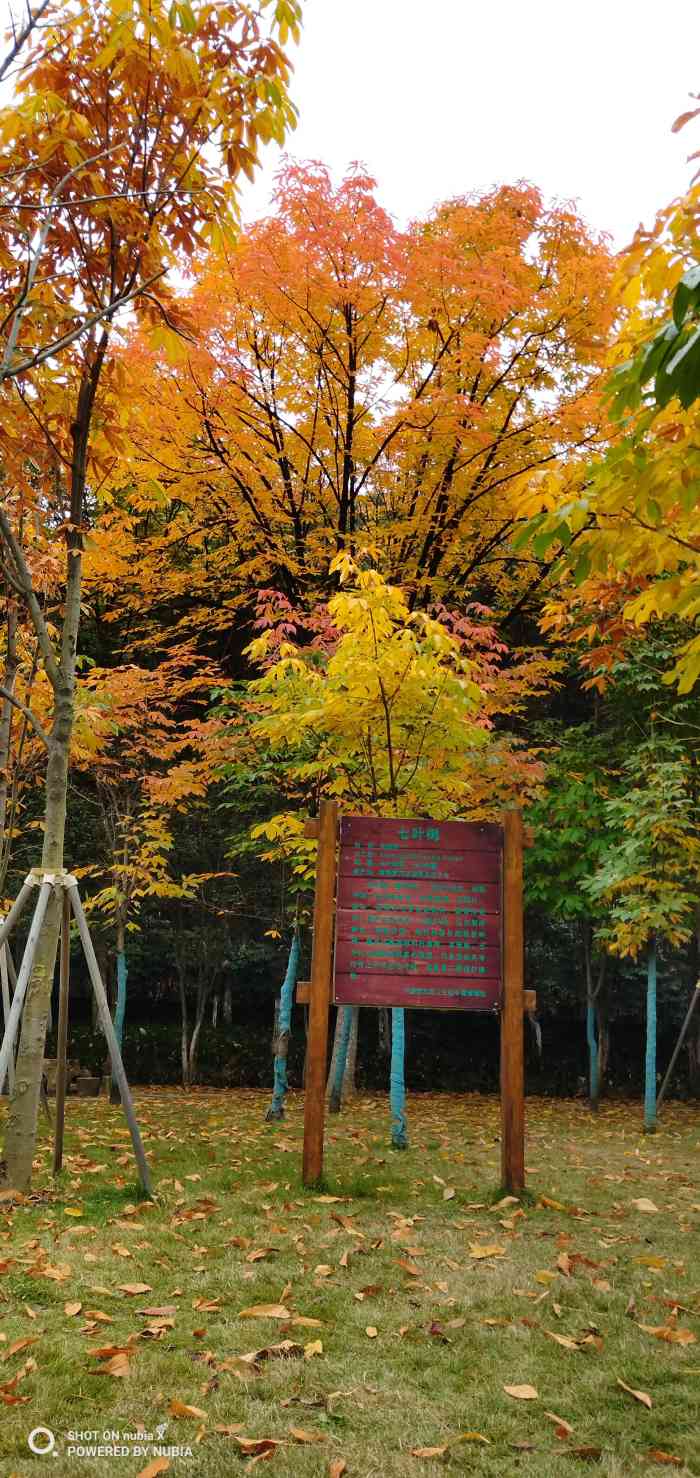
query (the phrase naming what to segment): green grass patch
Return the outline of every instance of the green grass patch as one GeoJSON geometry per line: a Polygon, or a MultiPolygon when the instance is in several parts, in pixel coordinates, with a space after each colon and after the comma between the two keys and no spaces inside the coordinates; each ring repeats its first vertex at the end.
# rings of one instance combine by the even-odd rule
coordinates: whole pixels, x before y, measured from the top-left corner
{"type": "Polygon", "coordinates": [[[51,1143],[42,1139],[35,1202],[0,1208],[0,1396],[0,1473],[25,1478],[42,1471],[63,1478],[110,1470],[135,1478],[154,1456],[153,1441],[184,1452],[170,1456],[170,1472],[213,1477],[245,1469],[245,1452],[235,1438],[277,1443],[266,1467],[272,1478],[318,1478],[343,1459],[350,1475],[414,1478],[450,1473],[556,1478],[587,1466],[609,1478],[648,1478],[663,1468],[699,1478],[700,1354],[700,1123],[693,1107],[669,1105],[655,1139],[644,1138],[639,1105],[605,1104],[594,1117],[582,1104],[540,1100],[528,1103],[528,1189],[515,1205],[502,1206],[496,1099],[424,1096],[409,1105],[410,1150],[393,1156],[385,1101],[364,1097],[327,1125],[324,1180],[308,1191],[301,1186],[302,1100],[293,1094],[283,1123],[264,1123],[267,1094],[149,1089],[136,1096],[157,1202],[141,1200],[120,1110],[101,1102],[68,1102],[65,1170],[57,1184],[50,1179],[51,1143]],[[70,1432],[126,1433],[128,1456],[81,1455],[70,1432]],[[55,1432],[57,1457],[32,1457],[27,1435],[38,1424],[55,1432]],[[534,1388],[532,1400],[508,1394],[505,1386],[534,1388]],[[242,1310],[270,1306],[262,1317],[241,1317],[242,1310]],[[619,1385],[619,1381],[651,1399],[651,1408],[619,1385]],[[288,1359],[273,1350],[285,1340],[292,1344],[288,1359]]]}

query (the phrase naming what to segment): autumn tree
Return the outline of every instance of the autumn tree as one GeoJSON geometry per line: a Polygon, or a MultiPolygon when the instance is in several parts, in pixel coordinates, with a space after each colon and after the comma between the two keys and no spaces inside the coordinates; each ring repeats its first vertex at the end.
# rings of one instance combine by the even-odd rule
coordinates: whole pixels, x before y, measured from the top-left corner
{"type": "Polygon", "coordinates": [[[407,591],[412,606],[425,608],[434,598],[478,599],[511,618],[542,579],[539,563],[512,551],[523,481],[567,450],[595,445],[601,425],[595,384],[609,324],[609,255],[569,207],[548,207],[536,189],[524,184],[448,201],[401,233],[377,201],[372,180],[356,168],[335,188],[325,167],[287,164],[278,176],[273,215],[249,229],[235,247],[223,241],[197,261],[196,284],[180,306],[197,330],[196,345],[182,343],[177,364],[139,340],[128,351],[142,373],[143,397],[131,422],[129,470],[138,498],[113,516],[123,542],[122,566],[110,578],[115,597],[160,619],[164,568],[183,632],[224,632],[257,585],[266,584],[311,607],[326,590],[328,561],[342,548],[371,547],[378,569],[407,591]]]}
{"type": "MultiPolygon", "coordinates": [[[[88,7],[60,6],[53,26],[42,31],[17,81],[14,103],[0,114],[0,177],[3,189],[0,272],[4,412],[0,444],[5,486],[0,522],[5,577],[31,615],[51,696],[42,866],[52,870],[62,865],[85,540],[113,469],[124,417],[126,365],[110,349],[120,309],[130,302],[154,330],[174,337],[184,325],[167,278],[168,269],[183,262],[232,211],[236,176],[254,167],[258,142],[283,133],[292,116],[286,89],[289,67],[279,41],[299,21],[297,0],[255,5],[164,4],[151,0],[125,9],[119,0],[100,0],[88,7]],[[49,541],[65,548],[61,609],[48,613],[34,578],[35,560],[49,541]]],[[[51,901],[27,998],[6,1141],[7,1176],[14,1186],[25,1187],[30,1179],[48,1005],[58,933],[59,905],[51,901]]]]}
{"type": "MultiPolygon", "coordinates": [[[[641,228],[618,264],[615,286],[621,324],[610,355],[610,373],[607,390],[611,406],[610,446],[595,460],[561,457],[530,489],[531,522],[527,547],[536,559],[561,555],[552,572],[574,581],[589,617],[573,623],[575,633],[607,648],[611,664],[631,627],[643,628],[660,620],[674,620],[679,640],[668,673],[683,694],[694,687],[700,673],[700,471],[700,269],[698,247],[700,188],[697,175],[687,194],[659,212],[652,232],[641,228]]],[[[554,588],[546,620],[558,626],[570,595],[554,588]]],[[[697,115],[693,111],[677,120],[677,126],[697,115]]]]}
{"type": "Polygon", "coordinates": [[[78,872],[100,880],[103,886],[90,898],[90,911],[102,917],[114,929],[116,952],[115,1032],[121,1046],[125,1016],[128,969],[127,934],[139,927],[138,917],[146,898],[194,898],[204,877],[187,873],[173,853],[175,821],[203,803],[222,757],[218,722],[201,717],[218,673],[192,663],[186,650],[180,650],[151,669],[134,666],[90,670],[80,685],[72,765],[98,808],[104,843],[104,857],[78,872]]]}

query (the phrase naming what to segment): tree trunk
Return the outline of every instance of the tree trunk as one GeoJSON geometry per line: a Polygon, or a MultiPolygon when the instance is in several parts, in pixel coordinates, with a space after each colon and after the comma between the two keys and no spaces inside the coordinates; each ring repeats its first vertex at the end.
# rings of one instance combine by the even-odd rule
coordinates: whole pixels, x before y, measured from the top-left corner
{"type": "Polygon", "coordinates": [[[333,1047],[327,1085],[328,1108],[331,1113],[339,1112],[343,1101],[355,1095],[355,1073],[357,1052],[359,1007],[339,1007],[336,1018],[333,1047]]]}
{"type": "Polygon", "coordinates": [[[356,1084],[356,1072],[359,1030],[359,1007],[353,1007],[351,1026],[342,1085],[342,1099],[346,1102],[356,1096],[357,1091],[356,1084]]]}
{"type": "Polygon", "coordinates": [[[377,1018],[378,1028],[378,1037],[379,1049],[382,1054],[388,1058],[390,1054],[390,1044],[389,1015],[388,1008],[383,1007],[379,1009],[377,1018]]]}
{"type": "Polygon", "coordinates": [[[181,1014],[181,1059],[182,1085],[185,1090],[189,1087],[188,1026],[187,1004],[183,970],[178,967],[177,971],[181,1014]]]}
{"type": "MultiPolygon", "coordinates": [[[[7,807],[9,788],[13,706],[9,698],[3,698],[0,710],[0,854],[4,854],[6,847],[5,831],[7,819],[7,807]]],[[[7,648],[2,683],[8,693],[13,695],[18,667],[16,643],[17,613],[15,603],[6,595],[7,604],[6,635],[7,648]]]]}
{"type": "MultiPolygon", "coordinates": [[[[114,1028],[120,1052],[122,1054],[127,993],[128,966],[125,945],[125,929],[123,921],[119,920],[117,926],[116,957],[116,999],[114,1011],[114,1028]]],[[[113,1078],[110,1093],[110,1099],[112,1103],[117,1104],[121,1101],[118,1085],[113,1078]]]]}
{"type": "Polygon", "coordinates": [[[604,985],[607,957],[603,956],[599,967],[597,981],[594,976],[592,926],[586,921],[584,932],[585,983],[586,991],[586,1029],[589,1063],[589,1099],[591,1109],[595,1112],[598,1108],[607,1059],[607,1028],[604,1024],[601,995],[604,985]]]}
{"type": "Polygon", "coordinates": [[[220,999],[220,995],[217,991],[213,998],[212,1007],[212,1027],[215,1029],[217,1025],[218,1019],[220,999]]]}
{"type": "Polygon", "coordinates": [[[226,984],[223,991],[222,1007],[223,1021],[227,1027],[231,1027],[233,1023],[232,990],[231,984],[226,984]]]}
{"type": "Polygon", "coordinates": [[[656,943],[653,935],[648,944],[647,965],[645,1082],[644,1091],[644,1132],[655,1132],[656,1126],[656,943]]]}
{"type": "MultiPolygon", "coordinates": [[[[20,1043],[16,1064],[15,1089],[10,1103],[5,1142],[6,1176],[8,1185],[25,1192],[30,1183],[35,1148],[46,1033],[61,917],[61,896],[54,890],[49,903],[23,1011],[20,1043]]],[[[61,869],[63,858],[70,742],[73,722],[74,682],[72,672],[70,680],[62,682],[56,695],[53,724],[50,735],[46,779],[45,822],[42,862],[43,869],[61,869]]],[[[75,601],[79,604],[79,581],[72,591],[75,601]]]]}

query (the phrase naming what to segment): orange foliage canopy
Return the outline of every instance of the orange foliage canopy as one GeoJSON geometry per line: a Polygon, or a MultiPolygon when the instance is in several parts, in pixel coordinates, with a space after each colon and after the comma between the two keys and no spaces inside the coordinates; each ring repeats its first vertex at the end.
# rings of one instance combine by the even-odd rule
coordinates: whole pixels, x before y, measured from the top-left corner
{"type": "Polygon", "coordinates": [[[224,244],[196,263],[197,283],[180,307],[196,330],[196,343],[168,344],[171,362],[141,338],[130,347],[130,364],[140,376],[139,405],[129,426],[129,514],[116,482],[113,522],[124,539],[124,559],[113,562],[113,538],[93,571],[143,604],[160,600],[165,572],[172,595],[180,600],[183,631],[207,623],[229,624],[232,608],[261,583],[306,600],[327,588],[328,562],[340,548],[367,548],[387,577],[400,583],[418,605],[462,591],[506,613],[540,575],[535,564],[514,558],[509,544],[519,520],[521,487],[553,458],[595,442],[601,426],[596,382],[610,320],[608,251],[567,207],[547,207],[536,189],[525,184],[449,201],[402,233],[377,203],[372,180],[355,168],[336,189],[323,166],[287,165],[278,177],[274,213],[250,229],[234,249],[224,244]]]}

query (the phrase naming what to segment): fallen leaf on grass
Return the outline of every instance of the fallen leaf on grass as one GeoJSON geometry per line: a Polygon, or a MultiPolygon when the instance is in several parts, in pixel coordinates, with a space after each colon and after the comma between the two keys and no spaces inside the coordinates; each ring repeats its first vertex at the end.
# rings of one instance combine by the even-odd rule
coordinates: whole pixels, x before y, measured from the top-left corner
{"type": "Polygon", "coordinates": [[[532,1385],[526,1384],[520,1385],[504,1385],[503,1388],[506,1393],[515,1399],[524,1400],[530,1400],[539,1399],[538,1391],[532,1385]]]}
{"type": "Polygon", "coordinates": [[[638,1328],[654,1337],[667,1343],[683,1345],[689,1345],[697,1342],[697,1336],[689,1329],[673,1327],[669,1325],[655,1326],[646,1326],[638,1323],[638,1328]]]}
{"type": "Polygon", "coordinates": [[[106,1374],[115,1378],[125,1378],[130,1372],[130,1366],[128,1356],[125,1352],[120,1352],[105,1362],[102,1367],[101,1374],[106,1374]]]}
{"type": "Polygon", "coordinates": [[[455,1445],[462,1442],[476,1442],[487,1445],[491,1445],[491,1439],[487,1438],[485,1435],[475,1431],[466,1431],[458,1434],[453,1440],[451,1445],[455,1445]]]}
{"type": "Polygon", "coordinates": [[[574,1428],[566,1419],[552,1412],[545,1411],[544,1416],[554,1424],[556,1429],[556,1435],[561,1437],[566,1436],[570,1436],[573,1432],[574,1428]]]}
{"type": "Polygon", "coordinates": [[[594,1462],[599,1461],[602,1455],[602,1449],[591,1446],[582,1446],[580,1447],[567,1449],[566,1454],[567,1457],[573,1457],[583,1461],[594,1462]]]}
{"type": "Polygon", "coordinates": [[[80,1313],[82,1308],[82,1303],[79,1301],[69,1301],[64,1306],[64,1312],[67,1316],[72,1317],[80,1313]]]}
{"type": "Polygon", "coordinates": [[[154,1478],[170,1469],[170,1459],[163,1457],[155,1459],[139,1472],[136,1478],[154,1478]]]}
{"type": "Polygon", "coordinates": [[[39,1341],[39,1336],[33,1336],[19,1339],[10,1344],[7,1349],[0,1358],[4,1362],[8,1360],[15,1355],[39,1341]]]}
{"type": "Polygon", "coordinates": [[[291,1312],[283,1304],[262,1304],[247,1308],[239,1312],[238,1318],[246,1318],[291,1319],[291,1312]]]}
{"type": "Polygon", "coordinates": [[[652,1409],[652,1399],[648,1393],[632,1388],[619,1377],[617,1379],[617,1385],[627,1392],[637,1401],[649,1409],[652,1409]]]}
{"type": "Polygon", "coordinates": [[[551,1331],[545,1329],[543,1332],[545,1336],[553,1340],[559,1345],[567,1350],[579,1352],[581,1348],[581,1342],[567,1336],[551,1331]]]}
{"type": "Polygon", "coordinates": [[[343,1475],[347,1473],[347,1464],[345,1460],[340,1458],[330,1460],[328,1472],[328,1478],[343,1478],[343,1475]]]}
{"type": "Polygon", "coordinates": [[[295,1442],[302,1445],[309,1444],[322,1443],[327,1440],[325,1434],[294,1427],[289,1428],[289,1434],[295,1442]]]}
{"type": "Polygon", "coordinates": [[[122,1292],[130,1296],[146,1293],[152,1291],[152,1286],[144,1283],[129,1283],[122,1285],[117,1285],[117,1290],[122,1292]]]}
{"type": "Polygon", "coordinates": [[[418,1277],[422,1274],[420,1268],[413,1262],[406,1259],[398,1259],[396,1264],[400,1267],[408,1274],[413,1277],[418,1277]]]}
{"type": "Polygon", "coordinates": [[[411,1455],[420,1458],[429,1459],[443,1457],[448,1453],[448,1444],[444,1444],[440,1446],[426,1447],[418,1447],[411,1450],[411,1455]]]}
{"type": "Polygon", "coordinates": [[[482,1244],[469,1243],[469,1255],[474,1259],[479,1260],[494,1257],[500,1257],[505,1255],[505,1248],[496,1244],[482,1244]]]}
{"type": "Polygon", "coordinates": [[[365,1331],[367,1336],[372,1339],[378,1337],[378,1331],[376,1327],[372,1326],[367,1326],[365,1331]]]}
{"type": "Polygon", "coordinates": [[[659,1209],[649,1198],[639,1198],[631,1201],[631,1206],[640,1212],[651,1213],[658,1213],[659,1209]]]}
{"type": "Polygon", "coordinates": [[[203,1410],[192,1405],[183,1402],[174,1397],[169,1404],[168,1411],[173,1416],[207,1420],[207,1413],[203,1410]]]}
{"type": "Polygon", "coordinates": [[[321,1340],[316,1340],[308,1343],[304,1348],[304,1356],[305,1360],[309,1360],[315,1357],[323,1354],[323,1345],[321,1340]]]}
{"type": "Polygon", "coordinates": [[[658,1449],[650,1449],[645,1456],[648,1461],[661,1465],[683,1467],[684,1460],[680,1457],[658,1449]]]}

